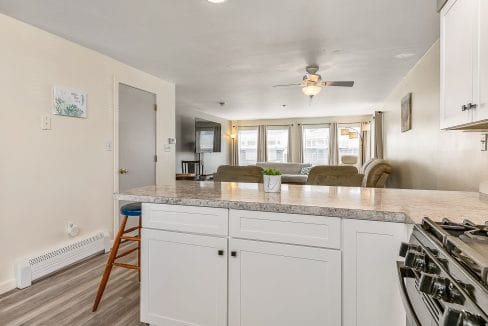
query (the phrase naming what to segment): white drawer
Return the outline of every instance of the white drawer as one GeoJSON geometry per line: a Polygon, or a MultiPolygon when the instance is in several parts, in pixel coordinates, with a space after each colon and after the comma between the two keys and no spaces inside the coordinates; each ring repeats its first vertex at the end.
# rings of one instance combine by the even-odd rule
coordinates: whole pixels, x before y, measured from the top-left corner
{"type": "Polygon", "coordinates": [[[339,218],[335,217],[290,214],[240,210],[230,210],[230,226],[229,231],[231,237],[249,239],[304,245],[328,248],[340,249],[341,245],[341,222],[339,218]]]}
{"type": "Polygon", "coordinates": [[[216,208],[189,206],[170,205],[160,204],[150,204],[146,203],[142,205],[142,222],[143,228],[147,228],[174,231],[197,233],[203,234],[224,236],[228,236],[228,209],[222,208],[216,208]]]}

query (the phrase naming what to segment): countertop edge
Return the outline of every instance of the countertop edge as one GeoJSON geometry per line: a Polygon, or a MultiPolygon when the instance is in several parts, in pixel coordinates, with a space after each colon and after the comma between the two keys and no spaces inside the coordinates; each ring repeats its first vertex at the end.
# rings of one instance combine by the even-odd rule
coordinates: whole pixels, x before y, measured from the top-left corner
{"type": "Polygon", "coordinates": [[[242,210],[270,212],[320,216],[336,217],[346,219],[351,219],[397,223],[414,224],[414,222],[406,213],[401,212],[370,210],[336,207],[308,206],[283,204],[269,203],[262,203],[239,201],[186,198],[181,198],[158,196],[159,197],[139,195],[119,194],[114,194],[113,199],[118,200],[158,204],[181,205],[196,206],[242,210]]]}

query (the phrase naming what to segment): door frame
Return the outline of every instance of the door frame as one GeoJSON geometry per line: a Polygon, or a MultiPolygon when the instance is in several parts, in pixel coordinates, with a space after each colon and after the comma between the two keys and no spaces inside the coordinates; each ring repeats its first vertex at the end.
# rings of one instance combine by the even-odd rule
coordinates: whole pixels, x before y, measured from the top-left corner
{"type": "MultiPolygon", "coordinates": [[[[113,88],[114,86],[113,95],[113,124],[114,122],[113,131],[113,143],[112,147],[113,153],[113,192],[114,194],[119,192],[119,148],[120,144],[119,137],[119,98],[120,84],[139,89],[143,91],[148,92],[155,95],[155,102],[158,106],[158,90],[152,88],[147,84],[121,77],[121,76],[114,75],[113,88]]],[[[119,219],[120,213],[119,200],[114,200],[113,213],[113,235],[117,233],[119,226],[119,219]]],[[[158,129],[159,110],[156,110],[155,116],[156,122],[156,131],[155,138],[156,152],[159,147],[158,136],[159,127],[158,129]]],[[[155,179],[158,180],[158,162],[156,162],[155,173],[155,179]]]]}

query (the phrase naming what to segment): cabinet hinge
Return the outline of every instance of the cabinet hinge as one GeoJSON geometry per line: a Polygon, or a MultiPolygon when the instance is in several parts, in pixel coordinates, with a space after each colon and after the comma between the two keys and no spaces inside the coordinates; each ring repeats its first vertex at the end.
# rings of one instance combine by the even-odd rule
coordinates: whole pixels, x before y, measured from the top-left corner
{"type": "Polygon", "coordinates": [[[157,162],[158,160],[157,155],[154,155],[154,162],[157,162]]]}
{"type": "Polygon", "coordinates": [[[157,104],[154,104],[154,111],[157,111],[158,107],[157,104]]]}

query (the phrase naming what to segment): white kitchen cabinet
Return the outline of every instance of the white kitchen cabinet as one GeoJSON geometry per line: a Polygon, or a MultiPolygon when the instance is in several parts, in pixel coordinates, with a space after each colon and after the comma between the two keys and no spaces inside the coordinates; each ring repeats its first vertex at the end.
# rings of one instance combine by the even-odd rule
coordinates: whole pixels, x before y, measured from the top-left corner
{"type": "Polygon", "coordinates": [[[488,97],[488,62],[488,26],[486,21],[488,17],[488,6],[484,0],[449,0],[441,11],[441,95],[440,104],[441,108],[440,121],[442,129],[468,129],[474,126],[487,123],[488,115],[487,101],[488,97]]]}
{"type": "Polygon", "coordinates": [[[406,325],[406,319],[400,295],[395,262],[400,259],[398,254],[401,242],[407,240],[409,229],[406,224],[355,220],[343,220],[343,326],[381,326],[406,325]]]}
{"type": "Polygon", "coordinates": [[[477,109],[473,111],[475,121],[480,121],[488,119],[488,1],[479,0],[479,8],[478,12],[479,16],[479,77],[479,104],[477,109]]]}
{"type": "Polygon", "coordinates": [[[214,237],[163,231],[159,230],[143,229],[142,234],[141,317],[141,321],[154,325],[167,326],[227,326],[227,239],[214,237]]]}
{"type": "Polygon", "coordinates": [[[246,240],[230,239],[229,248],[229,326],[295,326],[299,325],[316,326],[334,326],[341,325],[341,254],[339,250],[334,250],[246,240]]]}

